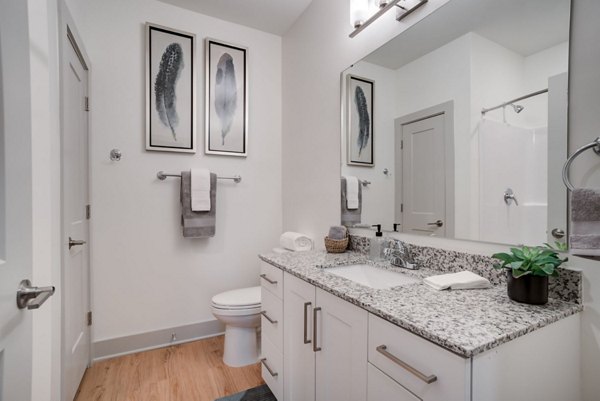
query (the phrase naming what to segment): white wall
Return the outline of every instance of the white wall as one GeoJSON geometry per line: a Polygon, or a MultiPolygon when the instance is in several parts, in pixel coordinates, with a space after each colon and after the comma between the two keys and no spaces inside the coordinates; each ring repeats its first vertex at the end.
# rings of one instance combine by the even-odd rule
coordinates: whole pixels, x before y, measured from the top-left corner
{"type": "MultiPolygon", "coordinates": [[[[362,180],[368,180],[372,184],[362,188],[362,215],[361,224],[382,224],[384,230],[391,230],[395,221],[392,221],[395,213],[395,187],[393,174],[395,154],[394,145],[395,141],[394,124],[396,99],[395,80],[395,71],[387,68],[363,61],[361,61],[344,71],[342,78],[342,99],[346,100],[346,76],[350,74],[370,79],[375,81],[374,96],[375,113],[373,125],[374,139],[374,157],[375,165],[370,167],[347,165],[347,155],[346,132],[342,129],[341,143],[342,175],[353,175],[362,180]],[[384,167],[391,172],[387,175],[383,174],[384,167]]],[[[344,102],[344,115],[346,116],[347,106],[344,102]]],[[[346,127],[347,121],[345,116],[342,126],[346,127]]]]}
{"type": "MultiPolygon", "coordinates": [[[[339,159],[333,155],[338,155],[340,143],[339,73],[404,29],[406,25],[387,20],[377,22],[353,39],[348,39],[349,28],[347,24],[348,4],[345,0],[315,0],[283,40],[284,68],[284,112],[283,165],[285,181],[283,187],[284,229],[303,231],[319,238],[326,231],[328,226],[339,222],[339,159]]],[[[600,125],[600,44],[600,26],[596,23],[600,15],[600,3],[595,0],[574,0],[570,56],[570,149],[586,144],[597,136],[600,125]]],[[[584,268],[586,309],[582,314],[583,352],[583,380],[585,400],[594,400],[600,392],[600,382],[596,379],[600,366],[600,264],[579,258],[572,258],[571,266],[584,268]]],[[[600,184],[600,171],[597,157],[589,152],[574,167],[572,176],[578,185],[583,181],[586,185],[600,184]]],[[[429,241],[440,247],[490,253],[485,246],[497,249],[493,246],[464,241],[422,238],[421,241],[429,241]]],[[[423,12],[429,12],[441,3],[430,1],[423,12]]]]}
{"type": "Polygon", "coordinates": [[[469,144],[471,133],[470,127],[471,73],[470,57],[471,51],[471,32],[458,38],[408,64],[397,70],[397,104],[396,117],[403,117],[409,114],[450,101],[454,102],[454,150],[454,184],[455,188],[454,227],[454,233],[449,234],[457,238],[469,238],[470,205],[469,198],[470,191],[469,186],[470,161],[469,144]]]}
{"type": "Polygon", "coordinates": [[[94,311],[93,340],[98,341],[201,322],[214,319],[210,310],[211,297],[221,291],[258,284],[259,267],[257,253],[271,249],[281,232],[281,37],[188,11],[153,0],[104,1],[74,0],[68,2],[91,61],[90,90],[91,157],[92,249],[92,307],[94,311]],[[145,151],[145,109],[144,77],[145,37],[144,25],[147,21],[193,33],[197,36],[198,94],[198,153],[191,155],[145,151]],[[249,156],[244,158],[203,155],[204,111],[204,37],[210,37],[249,47],[249,156]],[[243,178],[241,184],[223,181],[218,182],[216,237],[208,239],[184,239],[180,233],[179,180],[158,181],[155,173],[160,170],[177,173],[195,167],[209,168],[220,175],[240,174],[243,178]],[[124,154],[121,162],[111,162],[108,157],[111,148],[119,148],[124,154]]]}

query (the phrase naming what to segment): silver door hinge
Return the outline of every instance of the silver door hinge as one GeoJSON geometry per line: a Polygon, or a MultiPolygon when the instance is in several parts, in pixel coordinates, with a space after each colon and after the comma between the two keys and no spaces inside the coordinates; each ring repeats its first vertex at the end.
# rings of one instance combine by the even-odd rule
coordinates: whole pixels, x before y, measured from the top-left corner
{"type": "Polygon", "coordinates": [[[88,221],[91,217],[91,205],[86,205],[86,218],[88,221]]]}
{"type": "Polygon", "coordinates": [[[89,111],[90,110],[89,107],[89,97],[86,96],[85,99],[85,111],[89,111]]]}
{"type": "Polygon", "coordinates": [[[87,325],[90,326],[92,325],[92,311],[89,311],[87,314],[87,325]]]}

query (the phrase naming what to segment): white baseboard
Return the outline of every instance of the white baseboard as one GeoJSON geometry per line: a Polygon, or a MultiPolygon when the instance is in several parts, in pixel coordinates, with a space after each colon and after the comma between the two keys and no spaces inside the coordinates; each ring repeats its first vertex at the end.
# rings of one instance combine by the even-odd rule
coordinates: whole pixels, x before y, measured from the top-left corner
{"type": "Polygon", "coordinates": [[[92,347],[93,351],[93,362],[119,356],[168,346],[220,335],[224,333],[224,326],[219,320],[209,320],[203,322],[133,335],[104,340],[93,343],[92,347]],[[176,336],[176,341],[171,340],[174,332],[176,336]]]}

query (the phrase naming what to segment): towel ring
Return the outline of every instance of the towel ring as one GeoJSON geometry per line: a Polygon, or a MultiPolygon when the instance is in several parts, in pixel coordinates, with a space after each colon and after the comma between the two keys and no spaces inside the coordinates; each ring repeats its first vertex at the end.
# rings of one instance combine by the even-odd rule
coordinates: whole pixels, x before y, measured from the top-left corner
{"type": "Polygon", "coordinates": [[[571,165],[575,158],[588,149],[592,148],[595,153],[600,156],[600,136],[592,142],[579,148],[568,158],[563,167],[562,172],[562,178],[565,185],[572,192],[575,188],[571,183],[569,179],[569,170],[571,165]]]}

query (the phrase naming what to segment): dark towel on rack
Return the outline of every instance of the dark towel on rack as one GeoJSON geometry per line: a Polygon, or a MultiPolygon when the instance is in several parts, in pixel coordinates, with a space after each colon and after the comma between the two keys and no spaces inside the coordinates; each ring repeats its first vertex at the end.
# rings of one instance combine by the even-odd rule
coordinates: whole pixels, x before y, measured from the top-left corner
{"type": "Polygon", "coordinates": [[[345,177],[341,177],[341,224],[345,226],[350,227],[361,223],[362,199],[362,186],[359,182],[358,196],[359,202],[358,208],[352,210],[347,208],[346,188],[346,181],[345,177]]]}
{"type": "Polygon", "coordinates": [[[216,230],[216,199],[217,177],[214,173],[210,173],[210,193],[211,207],[210,211],[194,212],[191,208],[191,175],[190,171],[182,171],[181,176],[181,186],[180,197],[182,209],[181,218],[181,224],[183,228],[183,236],[189,238],[199,238],[214,237],[216,230]]]}

